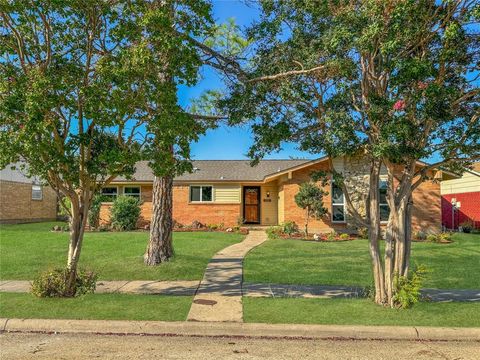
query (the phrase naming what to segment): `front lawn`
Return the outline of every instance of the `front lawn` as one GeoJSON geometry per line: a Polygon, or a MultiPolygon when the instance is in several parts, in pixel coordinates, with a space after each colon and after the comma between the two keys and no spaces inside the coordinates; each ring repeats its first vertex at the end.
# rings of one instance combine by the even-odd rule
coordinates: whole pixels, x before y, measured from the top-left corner
{"type": "MultiPolygon", "coordinates": [[[[371,271],[371,265],[367,240],[359,240],[340,242],[322,242],[287,240],[269,240],[249,253],[244,262],[244,277],[246,282],[257,283],[344,285],[353,285],[366,286],[372,284],[371,271]]],[[[452,244],[421,243],[414,242],[412,248],[412,264],[424,264],[431,272],[428,280],[424,283],[424,287],[431,288],[460,289],[480,289],[480,234],[454,234],[452,244]]]]}
{"type": "MultiPolygon", "coordinates": [[[[244,235],[214,232],[181,232],[173,234],[175,257],[169,262],[156,267],[148,267],[143,264],[143,254],[147,244],[148,232],[87,232],[85,235],[80,264],[97,271],[101,280],[201,280],[207,263],[216,252],[243,239],[244,235]]],[[[66,256],[68,249],[68,233],[58,233],[49,231],[56,223],[37,223],[35,224],[9,225],[0,225],[0,279],[9,280],[19,279],[30,280],[39,272],[50,266],[62,266],[66,264],[66,256]]]]}
{"type": "Polygon", "coordinates": [[[244,322],[280,323],[366,325],[421,326],[466,327],[478,327],[480,323],[480,303],[453,302],[445,303],[417,303],[412,309],[394,309],[381,307],[366,299],[313,299],[291,298],[255,298],[243,297],[244,322]]]}
{"type": "Polygon", "coordinates": [[[151,320],[174,321],[185,321],[190,308],[192,297],[186,296],[133,295],[127,294],[91,294],[73,298],[37,298],[30,294],[24,293],[0,293],[0,317],[5,318],[85,319],[126,320],[151,320]]]}

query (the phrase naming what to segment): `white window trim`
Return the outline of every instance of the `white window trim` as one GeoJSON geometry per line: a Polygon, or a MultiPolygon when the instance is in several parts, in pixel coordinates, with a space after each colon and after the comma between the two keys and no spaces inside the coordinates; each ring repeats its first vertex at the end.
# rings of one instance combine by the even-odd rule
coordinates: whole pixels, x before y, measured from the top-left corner
{"type": "MultiPolygon", "coordinates": [[[[382,176],[380,176],[380,182],[385,181],[387,184],[387,192],[388,190],[388,177],[384,175],[382,176]]],[[[386,224],[388,223],[388,219],[386,220],[380,220],[381,225],[382,224],[386,224]]],[[[388,202],[386,203],[380,203],[379,201],[379,208],[382,205],[387,205],[388,207],[388,202]]]]}
{"type": "MultiPolygon", "coordinates": [[[[104,195],[103,192],[103,188],[116,188],[117,190],[117,192],[115,196],[116,199],[119,195],[119,186],[117,185],[111,185],[103,187],[102,186],[102,190],[101,195],[104,195]]],[[[104,201],[101,203],[113,203],[113,201],[104,201]]],[[[107,196],[108,196],[110,195],[105,195],[107,196]]]]}
{"type": "Polygon", "coordinates": [[[347,211],[345,199],[345,194],[344,196],[343,191],[342,189],[343,199],[343,203],[334,203],[333,200],[333,188],[334,182],[332,178],[330,185],[331,203],[331,221],[332,223],[345,224],[347,221],[346,217],[347,213],[347,211]],[[333,207],[334,205],[337,206],[343,205],[344,213],[344,220],[338,221],[340,220],[333,220],[333,207]]]}
{"type": "MultiPolygon", "coordinates": [[[[137,195],[130,194],[126,194],[125,192],[125,188],[138,188],[139,190],[138,198],[141,199],[142,193],[142,188],[141,186],[133,185],[129,185],[127,186],[123,186],[123,191],[122,195],[127,196],[133,197],[137,197],[137,195]]],[[[118,189],[117,191],[117,196],[118,194],[118,189]]]]}
{"type": "Polygon", "coordinates": [[[201,203],[206,204],[214,203],[215,202],[214,195],[215,194],[214,190],[214,186],[210,184],[192,184],[190,185],[189,186],[189,191],[188,195],[189,203],[197,204],[201,203]],[[211,187],[212,189],[212,200],[210,201],[203,201],[202,198],[203,187],[211,187]],[[200,200],[198,201],[192,201],[191,198],[191,188],[194,187],[200,187],[200,200]]]}
{"type": "Polygon", "coordinates": [[[43,201],[43,186],[38,184],[32,184],[31,191],[32,189],[31,196],[31,200],[36,201],[43,201]],[[40,189],[34,191],[40,191],[40,198],[34,198],[33,196],[34,190],[33,188],[35,187],[39,187],[40,189]]]}

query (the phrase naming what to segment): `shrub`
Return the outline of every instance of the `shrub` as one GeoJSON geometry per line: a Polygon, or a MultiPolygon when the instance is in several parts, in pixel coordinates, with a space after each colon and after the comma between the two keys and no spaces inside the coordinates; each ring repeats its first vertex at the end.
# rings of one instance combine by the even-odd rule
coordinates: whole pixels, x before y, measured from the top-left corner
{"type": "Polygon", "coordinates": [[[335,241],[337,236],[337,233],[334,231],[331,232],[326,235],[326,240],[329,241],[335,241]]]}
{"type": "Polygon", "coordinates": [[[427,272],[426,266],[420,265],[416,270],[412,272],[410,276],[396,276],[394,280],[394,294],[393,299],[394,305],[400,308],[404,309],[409,308],[419,301],[421,296],[420,291],[422,284],[425,279],[427,272]]]}
{"type": "Polygon", "coordinates": [[[139,202],[136,198],[128,196],[120,196],[115,199],[111,208],[111,212],[112,228],[119,230],[132,230],[136,228],[136,224],[138,219],[140,215],[140,209],[139,202]]]}
{"type": "Polygon", "coordinates": [[[474,223],[472,221],[468,220],[461,223],[460,224],[461,227],[463,232],[466,233],[471,233],[471,232],[474,228],[474,223]]]}
{"type": "Polygon", "coordinates": [[[282,232],[286,234],[291,235],[299,232],[299,228],[297,224],[293,221],[286,221],[288,222],[284,222],[281,226],[282,228],[282,232]]]}
{"type": "Polygon", "coordinates": [[[364,227],[357,229],[358,235],[361,239],[368,239],[368,228],[364,227]]]}
{"type": "Polygon", "coordinates": [[[219,229],[219,225],[215,224],[207,224],[207,228],[211,231],[215,231],[215,230],[219,229]]]}
{"type": "MultiPolygon", "coordinates": [[[[38,297],[65,297],[69,295],[66,292],[66,281],[68,274],[68,270],[65,268],[54,268],[41,273],[33,280],[32,284],[31,293],[38,297]]],[[[96,286],[96,282],[98,277],[96,273],[82,269],[77,271],[76,286],[76,293],[72,296],[77,296],[89,293],[94,293],[96,286]]]]}
{"type": "Polygon", "coordinates": [[[274,240],[272,239],[277,239],[279,238],[279,234],[282,232],[282,228],[279,226],[270,226],[272,227],[268,227],[266,231],[268,238],[274,240]]]}
{"type": "Polygon", "coordinates": [[[431,242],[437,242],[437,235],[433,234],[428,234],[426,237],[426,241],[431,242]]]}
{"type": "Polygon", "coordinates": [[[104,197],[100,194],[96,194],[93,199],[92,202],[91,207],[88,214],[88,223],[91,228],[98,228],[99,224],[100,216],[100,210],[102,201],[104,201],[104,197]]]}
{"type": "Polygon", "coordinates": [[[350,235],[345,233],[343,233],[339,235],[339,239],[342,240],[348,240],[350,239],[350,235]]]}
{"type": "Polygon", "coordinates": [[[452,238],[452,234],[447,232],[443,232],[437,235],[437,242],[450,242],[452,238]]]}
{"type": "Polygon", "coordinates": [[[428,235],[424,232],[422,231],[418,231],[414,233],[414,237],[415,239],[423,241],[426,240],[427,236],[428,235]]]}

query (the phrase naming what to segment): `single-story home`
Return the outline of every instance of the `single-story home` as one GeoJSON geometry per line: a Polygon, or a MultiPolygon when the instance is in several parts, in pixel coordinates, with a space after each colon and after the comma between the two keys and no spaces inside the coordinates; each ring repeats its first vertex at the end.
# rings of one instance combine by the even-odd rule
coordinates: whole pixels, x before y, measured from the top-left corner
{"type": "MultiPolygon", "coordinates": [[[[193,162],[193,172],[179,176],[174,179],[173,199],[173,219],[179,223],[187,225],[196,220],[206,224],[222,224],[227,227],[239,224],[275,225],[288,221],[295,221],[301,228],[305,220],[305,211],[297,206],[294,199],[300,184],[310,180],[311,172],[321,170],[329,170],[330,164],[328,156],[313,160],[262,160],[253,168],[248,160],[201,160],[193,162]]],[[[427,231],[441,231],[441,209],[440,180],[453,177],[435,169],[430,175],[436,180],[423,183],[414,193],[413,225],[415,229],[421,229],[427,231]]],[[[152,205],[152,186],[154,177],[146,162],[138,162],[133,179],[117,178],[108,186],[103,189],[103,194],[112,199],[119,195],[134,196],[142,200],[139,227],[150,222],[152,205]]],[[[329,209],[329,214],[320,220],[310,219],[309,228],[313,232],[348,231],[352,229],[352,222],[346,210],[345,198],[340,187],[330,182],[325,189],[328,193],[324,200],[324,205],[329,209]]],[[[365,197],[369,171],[368,164],[360,157],[354,158],[335,158],[332,162],[336,170],[344,174],[347,186],[356,190],[352,199],[358,211],[362,212],[365,197]]],[[[388,219],[389,210],[385,200],[386,172],[383,173],[380,189],[383,201],[381,205],[381,214],[383,222],[388,219]]],[[[100,216],[101,223],[108,223],[111,202],[104,202],[101,207],[100,216]]],[[[425,164],[419,163],[419,168],[425,164]]]]}
{"type": "Polygon", "coordinates": [[[465,222],[472,222],[476,228],[480,228],[480,162],[473,164],[473,169],[467,169],[460,178],[443,181],[441,184],[442,208],[442,224],[448,229],[457,229],[459,225],[465,222]]]}
{"type": "Polygon", "coordinates": [[[20,169],[20,163],[9,165],[0,171],[0,223],[21,223],[43,221],[55,220],[57,216],[57,195],[49,186],[43,186],[38,178],[28,178],[20,169]]]}

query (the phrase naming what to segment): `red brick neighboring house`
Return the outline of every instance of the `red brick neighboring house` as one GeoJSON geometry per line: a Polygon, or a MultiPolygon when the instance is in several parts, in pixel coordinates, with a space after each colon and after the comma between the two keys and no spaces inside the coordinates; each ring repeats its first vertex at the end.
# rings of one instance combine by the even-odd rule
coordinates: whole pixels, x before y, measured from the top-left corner
{"type": "MultiPolygon", "coordinates": [[[[206,224],[222,224],[227,227],[242,224],[276,225],[288,221],[294,221],[302,228],[306,213],[295,204],[294,197],[301,183],[310,180],[310,174],[317,170],[328,170],[330,162],[328,157],[315,160],[262,160],[256,167],[251,167],[249,160],[206,160],[194,161],[194,172],[175,177],[173,195],[173,217],[179,223],[187,225],[196,220],[206,224]]],[[[432,171],[431,175],[437,180],[423,183],[414,193],[413,226],[417,229],[428,231],[441,231],[441,215],[440,180],[452,177],[440,171],[432,171]]],[[[133,180],[118,177],[109,187],[103,188],[103,194],[113,198],[119,195],[135,196],[141,199],[141,218],[138,225],[142,226],[149,223],[151,217],[153,176],[146,162],[138,162],[133,180]]],[[[329,214],[320,220],[310,219],[309,226],[312,232],[351,231],[355,229],[347,211],[342,191],[332,183],[324,187],[328,194],[324,199],[325,206],[329,209],[329,214]]],[[[337,171],[343,172],[350,186],[355,189],[357,209],[362,213],[365,186],[368,182],[368,164],[360,157],[357,158],[333,158],[333,165],[337,171]]],[[[101,223],[109,223],[111,202],[102,203],[100,215],[101,223]]],[[[382,219],[388,220],[388,206],[386,202],[381,205],[382,219]]],[[[382,176],[382,189],[386,184],[386,172],[382,176]]]]}
{"type": "Polygon", "coordinates": [[[17,169],[11,170],[13,164],[8,166],[4,169],[0,170],[0,223],[21,223],[42,221],[55,220],[57,213],[57,195],[49,186],[42,186],[39,180],[35,178],[29,178],[22,173],[18,168],[18,164],[16,164],[17,169]]]}
{"type": "Polygon", "coordinates": [[[474,165],[472,170],[467,170],[461,178],[441,182],[442,208],[442,224],[448,229],[458,229],[459,225],[467,221],[472,222],[476,228],[480,228],[480,161],[474,165]]]}

